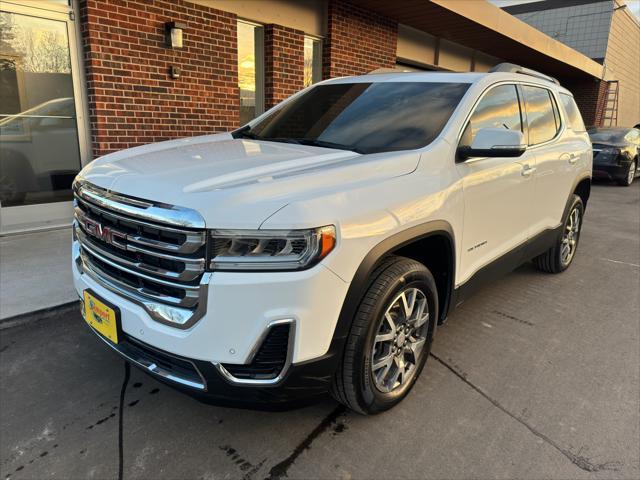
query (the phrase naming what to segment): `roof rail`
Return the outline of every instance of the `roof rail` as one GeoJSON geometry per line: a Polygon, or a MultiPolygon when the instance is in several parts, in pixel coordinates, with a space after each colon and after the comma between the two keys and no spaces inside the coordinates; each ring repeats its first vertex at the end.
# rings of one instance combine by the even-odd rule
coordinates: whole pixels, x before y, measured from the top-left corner
{"type": "Polygon", "coordinates": [[[382,68],[378,68],[370,71],[366,74],[372,75],[370,74],[379,74],[400,73],[411,73],[412,71],[407,69],[397,68],[392,68],[384,67],[382,68]]]}
{"type": "Polygon", "coordinates": [[[516,64],[504,62],[496,65],[489,70],[490,73],[499,72],[517,73],[531,76],[546,80],[556,84],[560,85],[560,82],[555,78],[532,69],[527,68],[516,64]]]}

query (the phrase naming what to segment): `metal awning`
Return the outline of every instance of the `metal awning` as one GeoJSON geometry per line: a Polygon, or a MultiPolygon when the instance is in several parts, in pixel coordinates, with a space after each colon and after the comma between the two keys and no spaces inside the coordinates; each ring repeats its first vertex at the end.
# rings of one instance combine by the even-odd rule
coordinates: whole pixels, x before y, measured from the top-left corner
{"type": "Polygon", "coordinates": [[[355,4],[440,38],[446,39],[508,61],[544,72],[565,81],[584,80],[603,77],[603,66],[581,53],[550,37],[490,3],[479,0],[405,0],[392,2],[388,0],[351,0],[355,4]]]}

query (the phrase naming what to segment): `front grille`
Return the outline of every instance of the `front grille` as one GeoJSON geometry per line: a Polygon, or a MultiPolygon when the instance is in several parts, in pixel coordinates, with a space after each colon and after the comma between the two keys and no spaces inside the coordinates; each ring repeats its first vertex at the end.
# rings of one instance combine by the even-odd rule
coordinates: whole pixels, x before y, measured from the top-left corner
{"type": "MultiPolygon", "coordinates": [[[[74,226],[75,235],[80,245],[80,258],[86,270],[125,296],[129,296],[148,307],[147,301],[196,312],[201,302],[201,281],[205,273],[206,257],[206,235],[204,229],[186,228],[179,225],[165,225],[158,221],[162,208],[176,212],[170,206],[162,205],[147,219],[144,212],[152,203],[119,195],[113,195],[104,190],[84,184],[75,189],[74,226]]],[[[172,322],[166,316],[157,319],[172,322]]],[[[161,310],[154,307],[150,310],[155,313],[161,310]]]]}
{"type": "Polygon", "coordinates": [[[224,369],[236,379],[265,380],[275,379],[283,370],[286,364],[287,360],[289,346],[290,324],[279,324],[270,328],[262,344],[250,364],[246,365],[228,364],[223,364],[224,369]]]}

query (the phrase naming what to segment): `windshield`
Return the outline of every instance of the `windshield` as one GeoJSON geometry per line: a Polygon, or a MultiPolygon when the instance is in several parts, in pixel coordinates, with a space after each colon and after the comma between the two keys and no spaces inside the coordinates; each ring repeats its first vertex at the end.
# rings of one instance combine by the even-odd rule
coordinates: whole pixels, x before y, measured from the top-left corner
{"type": "Polygon", "coordinates": [[[588,131],[592,143],[600,143],[619,142],[623,142],[625,134],[629,131],[625,130],[603,129],[596,129],[588,131]]]}
{"type": "Polygon", "coordinates": [[[341,83],[315,86],[273,112],[250,128],[246,127],[236,132],[235,136],[264,140],[288,142],[351,150],[362,153],[415,149],[428,145],[438,136],[470,84],[461,83],[403,82],[375,82],[371,83],[341,83]]]}

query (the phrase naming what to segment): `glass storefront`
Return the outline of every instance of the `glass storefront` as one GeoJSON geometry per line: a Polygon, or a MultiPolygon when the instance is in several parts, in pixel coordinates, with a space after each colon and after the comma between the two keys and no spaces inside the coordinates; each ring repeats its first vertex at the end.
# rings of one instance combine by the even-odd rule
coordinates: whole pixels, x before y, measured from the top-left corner
{"type": "Polygon", "coordinates": [[[7,12],[0,12],[0,131],[0,199],[3,207],[67,200],[71,198],[70,184],[81,165],[78,141],[78,135],[66,23],[7,12]]]}
{"type": "Polygon", "coordinates": [[[10,7],[3,4],[0,13],[0,204],[4,229],[7,210],[30,206],[38,208],[22,209],[20,221],[37,224],[39,214],[44,215],[41,221],[47,222],[45,205],[71,201],[71,182],[82,166],[80,126],[77,110],[78,82],[74,77],[77,65],[73,58],[75,35],[68,13],[45,12],[25,7],[10,7]]]}

